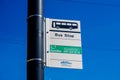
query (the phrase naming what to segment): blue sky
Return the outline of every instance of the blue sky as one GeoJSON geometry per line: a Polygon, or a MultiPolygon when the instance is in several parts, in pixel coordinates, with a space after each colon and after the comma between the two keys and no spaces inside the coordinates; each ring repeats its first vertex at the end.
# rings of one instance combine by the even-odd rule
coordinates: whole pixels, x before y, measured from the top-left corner
{"type": "MultiPolygon", "coordinates": [[[[119,38],[120,30],[120,1],[118,0],[44,0],[44,16],[49,18],[66,19],[80,20],[81,22],[82,35],[83,57],[83,70],[60,69],[54,68],[45,68],[45,80],[120,80],[120,61],[120,36],[119,38]]],[[[26,67],[27,45],[27,0],[0,0],[0,80],[26,80],[26,67]]]]}

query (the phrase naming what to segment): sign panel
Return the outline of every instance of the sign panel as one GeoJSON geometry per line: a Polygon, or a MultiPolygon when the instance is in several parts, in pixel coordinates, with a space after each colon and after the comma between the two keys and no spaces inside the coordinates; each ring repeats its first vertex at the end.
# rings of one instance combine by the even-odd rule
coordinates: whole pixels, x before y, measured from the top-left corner
{"type": "Polygon", "coordinates": [[[84,68],[83,67],[82,64],[82,53],[81,38],[80,21],[71,20],[67,20],[53,19],[46,18],[46,66],[49,67],[67,68],[80,69],[84,68]]]}

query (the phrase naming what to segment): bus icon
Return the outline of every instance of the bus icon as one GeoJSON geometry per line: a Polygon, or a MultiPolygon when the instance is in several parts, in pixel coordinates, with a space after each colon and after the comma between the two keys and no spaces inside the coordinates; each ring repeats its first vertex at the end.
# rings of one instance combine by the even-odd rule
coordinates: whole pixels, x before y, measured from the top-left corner
{"type": "Polygon", "coordinates": [[[74,22],[70,22],[58,21],[52,21],[52,28],[60,29],[61,28],[73,30],[71,29],[77,29],[78,27],[78,23],[74,22]]]}

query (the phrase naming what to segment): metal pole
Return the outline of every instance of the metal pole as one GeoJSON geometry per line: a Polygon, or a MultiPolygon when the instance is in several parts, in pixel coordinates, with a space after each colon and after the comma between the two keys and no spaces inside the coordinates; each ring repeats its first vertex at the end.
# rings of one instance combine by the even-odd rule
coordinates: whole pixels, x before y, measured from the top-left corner
{"type": "Polygon", "coordinates": [[[44,42],[43,37],[43,32],[44,34],[43,29],[44,31],[43,27],[44,29],[43,22],[43,0],[28,0],[28,27],[27,42],[28,42],[27,45],[27,80],[44,80],[44,64],[43,60],[44,56],[44,45],[43,42],[44,44],[43,40],[44,42]]]}

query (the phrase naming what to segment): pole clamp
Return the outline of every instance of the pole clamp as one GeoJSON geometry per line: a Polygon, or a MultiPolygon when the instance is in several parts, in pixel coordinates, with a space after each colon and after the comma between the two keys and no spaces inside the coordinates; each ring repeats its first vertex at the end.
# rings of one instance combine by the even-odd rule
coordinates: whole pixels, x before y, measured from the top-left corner
{"type": "Polygon", "coordinates": [[[27,62],[36,61],[44,61],[40,58],[34,58],[27,60],[27,62]]]}
{"type": "Polygon", "coordinates": [[[43,16],[38,14],[35,14],[28,16],[27,20],[28,19],[35,16],[41,17],[43,16]]]}

